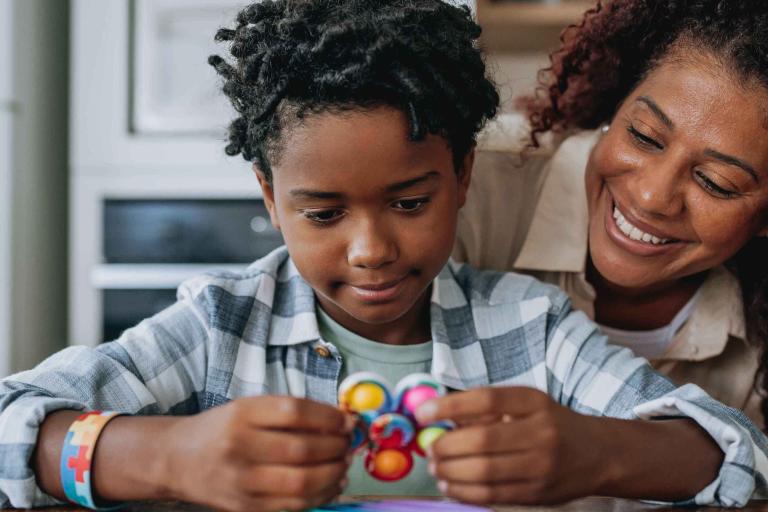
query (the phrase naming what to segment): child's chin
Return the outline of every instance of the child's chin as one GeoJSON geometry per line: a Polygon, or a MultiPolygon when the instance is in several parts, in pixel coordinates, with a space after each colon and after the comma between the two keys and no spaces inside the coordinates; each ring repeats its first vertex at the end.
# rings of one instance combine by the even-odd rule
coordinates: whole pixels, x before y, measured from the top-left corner
{"type": "Polygon", "coordinates": [[[397,321],[407,314],[409,309],[404,307],[401,303],[390,303],[380,304],[361,304],[346,310],[349,315],[357,319],[358,321],[373,325],[383,325],[397,321]]]}
{"type": "Polygon", "coordinates": [[[365,311],[363,307],[351,314],[360,321],[373,325],[384,325],[398,320],[407,313],[400,308],[396,310],[385,308],[380,305],[375,305],[373,309],[377,307],[381,309],[381,311],[365,311]]]}

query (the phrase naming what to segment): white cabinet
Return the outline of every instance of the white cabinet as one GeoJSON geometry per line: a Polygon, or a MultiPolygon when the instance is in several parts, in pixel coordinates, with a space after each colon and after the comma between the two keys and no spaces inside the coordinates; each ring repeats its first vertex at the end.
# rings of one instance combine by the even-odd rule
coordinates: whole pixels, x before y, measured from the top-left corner
{"type": "Polygon", "coordinates": [[[0,376],[35,365],[52,352],[64,346],[66,329],[66,265],[64,256],[66,243],[66,146],[66,84],[68,24],[67,3],[42,0],[0,0],[0,376]]]}
{"type": "Polygon", "coordinates": [[[206,59],[211,52],[223,53],[226,47],[212,44],[216,28],[230,24],[239,8],[249,2],[228,0],[73,0],[71,9],[72,25],[71,49],[70,256],[70,308],[69,343],[94,345],[101,341],[102,298],[98,276],[103,270],[103,206],[107,199],[239,199],[260,197],[260,190],[247,162],[239,157],[227,157],[224,152],[226,127],[232,114],[225,102],[219,99],[218,79],[206,59]]]}

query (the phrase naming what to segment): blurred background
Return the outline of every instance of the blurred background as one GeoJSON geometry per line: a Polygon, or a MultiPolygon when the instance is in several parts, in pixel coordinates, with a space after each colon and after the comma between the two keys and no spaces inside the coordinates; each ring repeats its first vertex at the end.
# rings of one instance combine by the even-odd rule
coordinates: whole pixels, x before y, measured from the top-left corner
{"type": "MultiPolygon", "coordinates": [[[[118,336],[121,331],[173,302],[176,287],[183,279],[211,268],[240,268],[279,245],[282,239],[271,227],[255,180],[244,160],[223,155],[224,131],[232,112],[217,91],[216,73],[205,63],[209,54],[223,51],[212,42],[215,29],[228,23],[247,1],[225,0],[0,0],[0,377],[35,365],[49,354],[71,344],[95,345],[118,336]]],[[[563,27],[578,20],[590,0],[467,0],[484,29],[483,42],[491,69],[501,87],[505,111],[514,109],[514,97],[532,91],[538,69],[544,67],[563,27]]]]}

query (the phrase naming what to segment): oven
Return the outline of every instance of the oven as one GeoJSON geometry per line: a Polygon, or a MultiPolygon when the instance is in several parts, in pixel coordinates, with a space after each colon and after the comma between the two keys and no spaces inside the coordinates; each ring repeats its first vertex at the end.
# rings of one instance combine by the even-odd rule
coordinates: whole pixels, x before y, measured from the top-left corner
{"type": "Polygon", "coordinates": [[[103,263],[96,265],[91,274],[91,282],[100,295],[101,311],[99,340],[104,341],[115,339],[126,329],[172,304],[176,299],[176,289],[182,281],[204,272],[216,270],[241,270],[251,262],[267,254],[283,243],[281,235],[271,224],[267,210],[261,199],[177,199],[154,198],[150,199],[105,199],[103,205],[103,228],[102,245],[103,263]]]}

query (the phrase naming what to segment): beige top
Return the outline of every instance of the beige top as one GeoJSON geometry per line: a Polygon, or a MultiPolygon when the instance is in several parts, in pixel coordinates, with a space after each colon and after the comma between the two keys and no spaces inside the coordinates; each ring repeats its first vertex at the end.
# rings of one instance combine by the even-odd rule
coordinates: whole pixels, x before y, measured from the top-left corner
{"type": "MultiPolygon", "coordinates": [[[[453,257],[481,268],[523,272],[559,286],[569,294],[574,306],[594,318],[594,289],[585,277],[588,243],[588,219],[584,172],[589,154],[599,134],[595,131],[582,132],[558,141],[550,140],[541,148],[521,158],[521,153],[527,142],[527,129],[522,116],[503,116],[487,129],[480,141],[467,203],[459,215],[458,238],[453,257]]],[[[664,355],[651,363],[678,385],[691,382],[697,384],[719,401],[742,410],[760,426],[764,424],[759,408],[760,397],[752,388],[759,361],[759,350],[747,343],[740,287],[734,275],[723,266],[710,271],[699,291],[698,299],[690,318],[678,332],[664,355]]]]}

